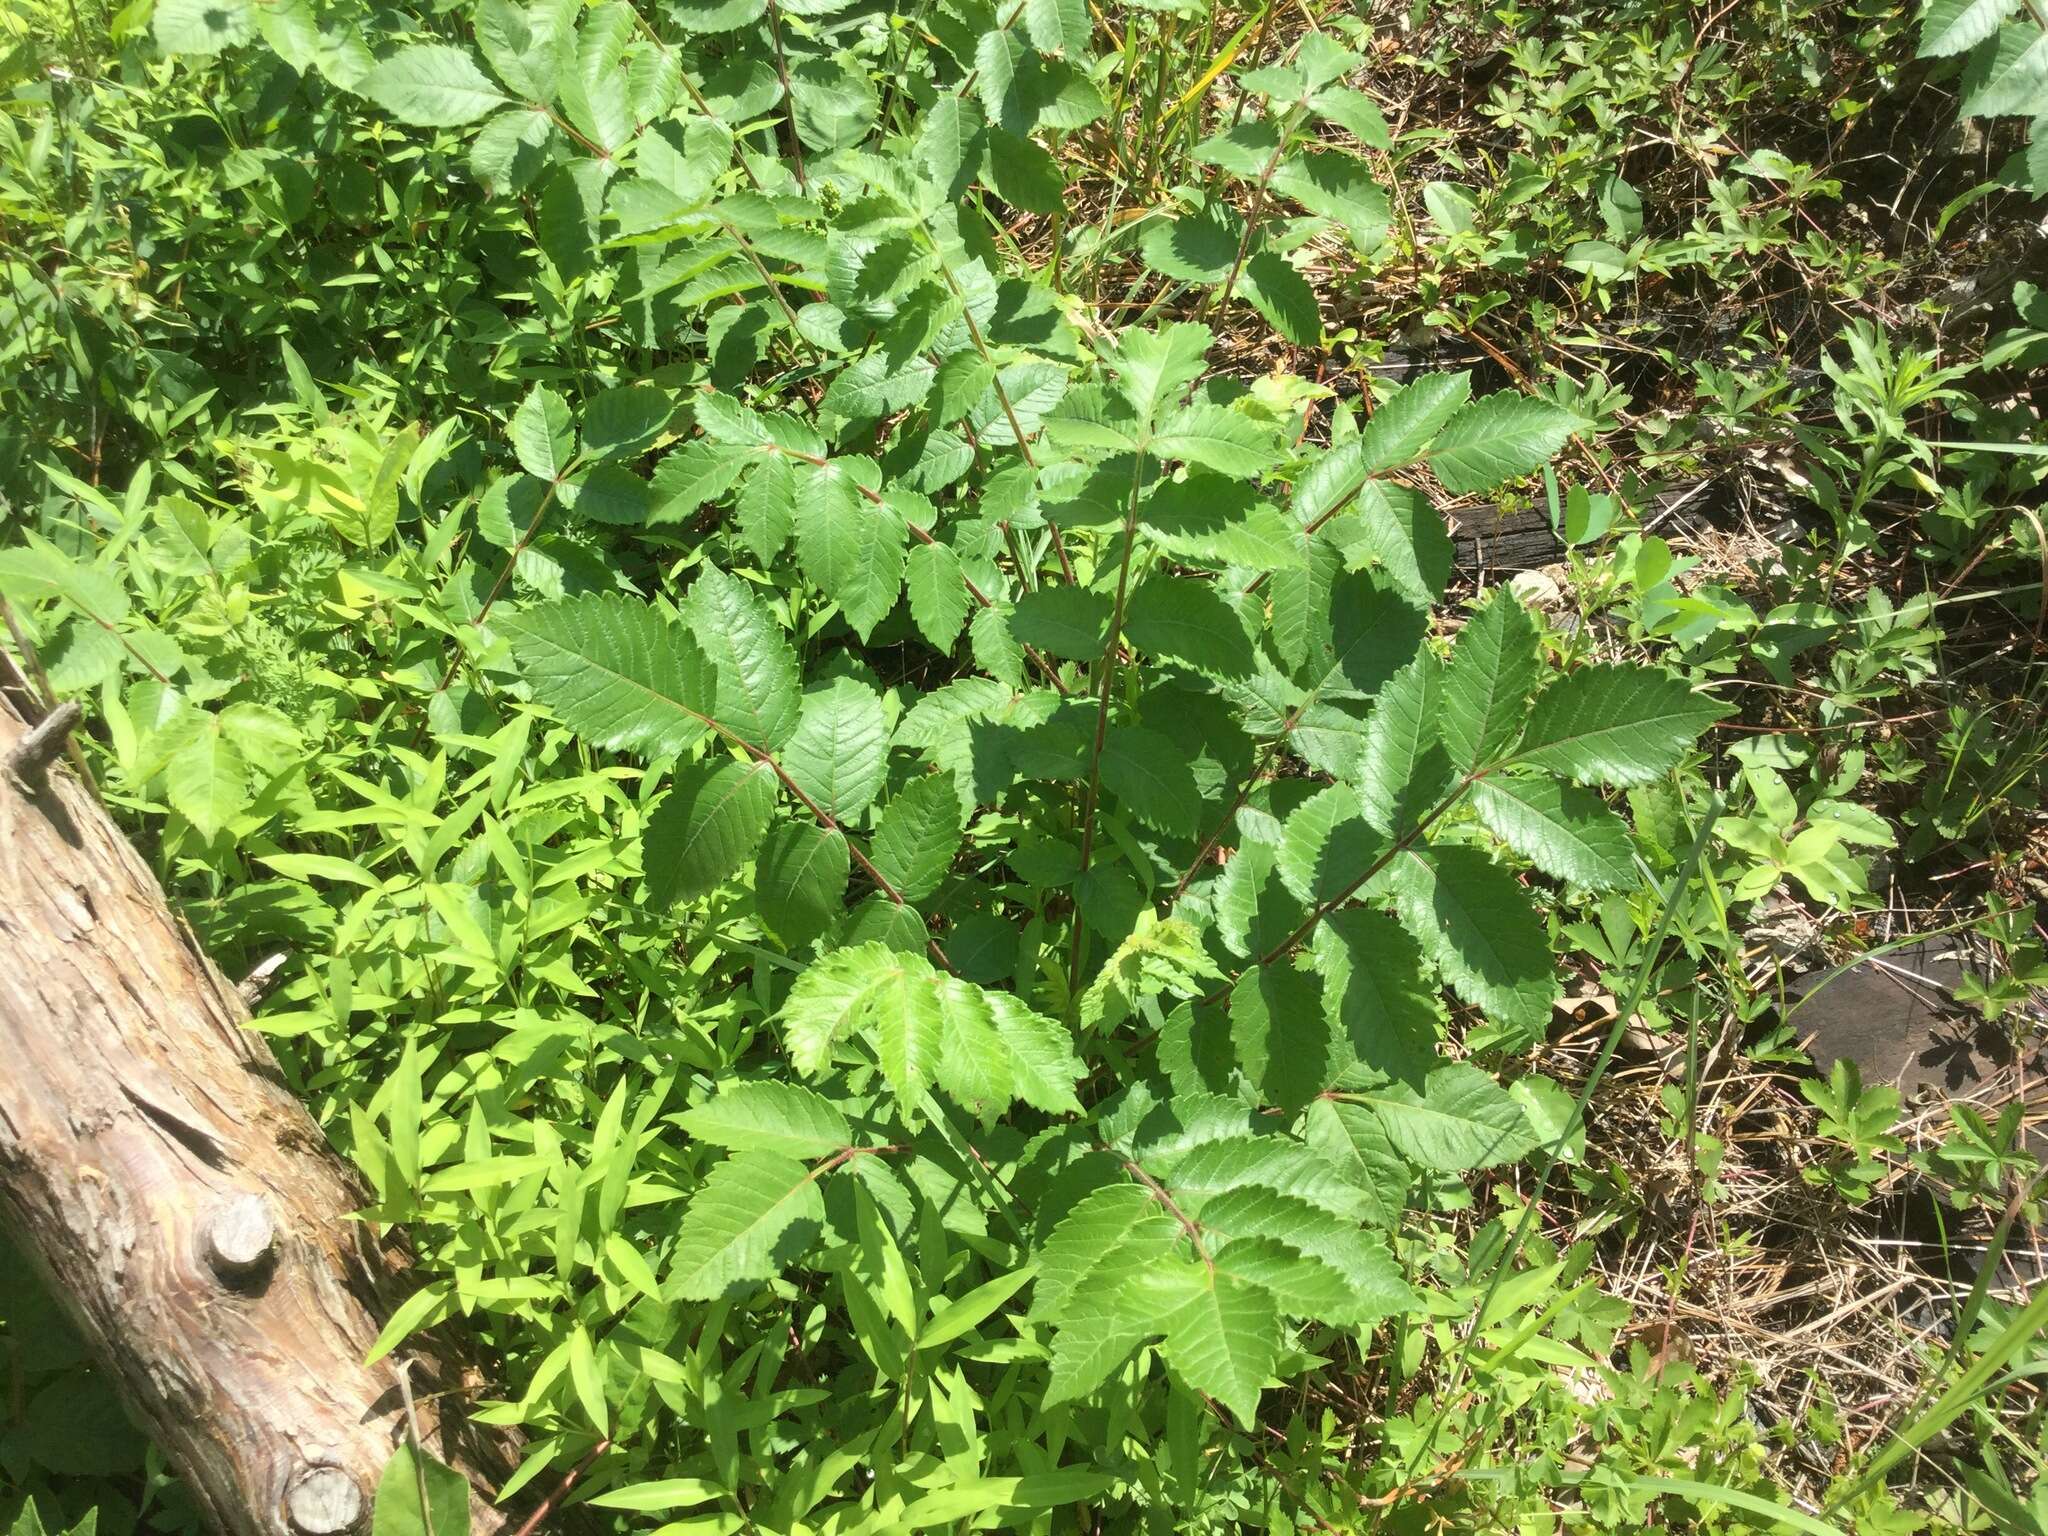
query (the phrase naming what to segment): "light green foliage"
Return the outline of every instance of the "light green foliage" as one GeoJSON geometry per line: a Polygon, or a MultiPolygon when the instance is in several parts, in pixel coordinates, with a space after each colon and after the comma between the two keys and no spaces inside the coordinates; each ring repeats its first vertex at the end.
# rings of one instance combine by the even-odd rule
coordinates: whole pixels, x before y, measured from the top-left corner
{"type": "MultiPolygon", "coordinates": [[[[1519,491],[1597,419],[1568,398],[1428,371],[1370,401],[1307,355],[1356,303],[1318,268],[1369,271],[1414,235],[1362,25],[1332,14],[1269,49],[1249,14],[948,0],[910,16],[816,0],[690,0],[666,7],[468,0],[441,10],[159,3],[134,80],[185,96],[134,131],[123,188],[204,187],[135,262],[183,275],[231,228],[275,228],[278,245],[207,290],[245,376],[216,381],[158,331],[130,344],[139,290],[65,355],[122,358],[63,399],[123,413],[102,474],[72,439],[0,463],[35,499],[0,577],[59,688],[90,705],[94,770],[224,962],[291,956],[259,1023],[371,1192],[363,1220],[408,1228],[422,1279],[376,1346],[460,1317],[495,1357],[487,1419],[528,1437],[508,1499],[532,1498],[605,1441],[581,1488],[617,1530],[1063,1529],[1083,1509],[1107,1529],[1350,1528],[1391,1486],[1369,1443],[1439,1452],[1409,1388],[1460,1347],[1564,1424],[1594,1419],[1562,1380],[1600,1381],[1633,1433],[1706,1397],[1622,1368],[1578,1256],[1531,1246],[1500,1304],[1445,1244],[1441,1216],[1495,1199],[1483,1179],[1574,1128],[1562,1089],[1516,1064],[1561,995],[1551,933],[1598,891],[1625,905],[1688,838],[1689,755],[1723,708],[1675,670],[1585,659],[1584,631],[1498,587],[1455,622],[1445,501],[1519,491]],[[1137,121],[1165,135],[1134,199],[1085,230],[1067,177],[1137,121]],[[1371,1370],[1384,1420],[1322,1424],[1323,1372],[1371,1370]],[[229,92],[227,149],[187,148],[210,92],[229,92]],[[1164,34],[1157,85],[1111,49],[1164,34]],[[1213,75],[1177,102],[1169,65],[1200,52],[1213,75]]],[[[376,1498],[377,1531],[459,1536],[447,1471],[398,1453],[376,1498]]],[[[1478,203],[1441,181],[1416,194],[1468,247],[1483,240],[1478,203]]],[[[1831,1131],[1868,1149],[1868,1110],[1830,1099],[1831,1131]]],[[[17,144],[11,213],[48,155],[17,144]]],[[[1579,250],[1563,270],[1613,279],[1605,253],[1579,250]]],[[[1982,20],[1955,15],[1940,35],[1953,54],[1982,20]]],[[[2005,101],[2017,60],[1975,98],[2005,101]]]]}
{"type": "Polygon", "coordinates": [[[466,1536],[470,1529],[470,1486],[459,1472],[408,1445],[399,1445],[386,1462],[373,1499],[372,1536],[466,1536]]]}

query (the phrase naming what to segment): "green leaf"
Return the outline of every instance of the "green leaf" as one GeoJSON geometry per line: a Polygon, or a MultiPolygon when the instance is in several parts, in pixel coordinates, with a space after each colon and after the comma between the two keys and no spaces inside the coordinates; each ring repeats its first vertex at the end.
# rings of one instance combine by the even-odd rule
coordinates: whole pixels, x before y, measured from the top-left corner
{"type": "Polygon", "coordinates": [[[1146,825],[1171,835],[1192,836],[1198,831],[1202,805],[1201,795],[1185,753],[1166,737],[1145,727],[1113,727],[1107,734],[1100,762],[1101,782],[1114,793],[1120,807],[1146,825]]]}
{"type": "Polygon", "coordinates": [[[1514,744],[1536,686],[1539,664],[1537,627],[1524,606],[1508,587],[1495,588],[1460,632],[1444,679],[1442,733],[1453,767],[1464,773],[1490,765],[1514,744]]]}
{"type": "Polygon", "coordinates": [[[1377,474],[1400,468],[1419,460],[1437,434],[1466,405],[1470,389],[1470,373],[1426,374],[1394,392],[1376,408],[1358,437],[1361,474],[1377,474]]]}
{"type": "Polygon", "coordinates": [[[1491,490],[1507,481],[1531,473],[1549,461],[1565,443],[1576,426],[1575,417],[1552,402],[1504,390],[1465,405],[1436,436],[1427,457],[1444,489],[1458,495],[1491,490]]]}
{"type": "Polygon", "coordinates": [[[1141,422],[1155,422],[1161,413],[1184,397],[1188,389],[1205,371],[1207,349],[1213,337],[1207,326],[1175,322],[1155,330],[1130,330],[1119,335],[1109,359],[1117,376],[1118,388],[1141,422]]]}
{"type": "Polygon", "coordinates": [[[1134,1182],[1116,1182],[1094,1188],[1060,1218],[1040,1249],[1029,1316],[1035,1320],[1060,1322],[1091,1311],[1100,1297],[1119,1290],[1137,1273],[1172,1253],[1182,1230],[1149,1191],[1134,1182]]]}
{"type": "Polygon", "coordinates": [[[914,780],[889,802],[880,817],[870,854],[877,868],[907,900],[919,901],[937,889],[958,851],[964,828],[959,793],[950,775],[938,774],[914,780]]]}
{"type": "Polygon", "coordinates": [[[1073,1086],[1083,1072],[1064,1026],[1026,1006],[1010,994],[985,990],[949,976],[935,981],[945,1022],[938,1082],[951,1096],[990,1120],[1014,1099],[1051,1114],[1076,1112],[1080,1107],[1073,1086]]]}
{"type": "Polygon", "coordinates": [[[838,604],[848,623],[864,642],[895,605],[902,588],[908,531],[901,517],[889,506],[873,503],[860,494],[860,484],[875,473],[868,460],[837,461],[822,467],[799,465],[796,474],[795,525],[798,553],[805,575],[838,604]]]}
{"type": "Polygon", "coordinates": [[[1356,1310],[1356,1297],[1346,1277],[1323,1259],[1308,1256],[1275,1238],[1255,1237],[1228,1240],[1212,1253],[1212,1261],[1222,1274],[1271,1293],[1280,1313],[1319,1320],[1344,1321],[1356,1310]]]}
{"type": "Polygon", "coordinates": [[[1302,1108],[1334,1080],[1343,1063],[1338,1059],[1323,1006],[1318,979],[1283,960],[1248,968],[1233,987],[1230,1000],[1230,1033],[1237,1061],[1264,1104],[1292,1113],[1302,1108]]]}
{"type": "Polygon", "coordinates": [[[1454,564],[1455,551],[1441,515],[1428,497],[1411,487],[1373,480],[1361,487],[1355,515],[1332,526],[1332,536],[1345,542],[1346,563],[1376,571],[1411,603],[1423,609],[1440,599],[1454,564]]]}
{"type": "Polygon", "coordinates": [[[480,71],[465,50],[445,44],[417,44],[403,48],[376,64],[358,85],[361,93],[400,121],[423,126],[461,126],[509,104],[511,99],[480,71]]]}
{"type": "Polygon", "coordinates": [[[1455,1063],[1431,1072],[1421,1093],[1402,1083],[1353,1096],[1377,1115],[1399,1152],[1420,1167],[1446,1173],[1459,1173],[1511,1161],[1532,1149],[1538,1140],[1519,1104],[1490,1075],[1467,1063],[1455,1063]]]}
{"type": "Polygon", "coordinates": [[[1271,1239],[1325,1263],[1347,1280],[1353,1297],[1350,1308],[1329,1320],[1362,1327],[1380,1318],[1420,1311],[1421,1303],[1390,1254],[1383,1239],[1362,1229],[1355,1217],[1341,1215],[1291,1195],[1263,1187],[1246,1187],[1217,1196],[1203,1207],[1201,1222],[1206,1230],[1240,1240],[1271,1239]]]}
{"type": "Polygon", "coordinates": [[[151,17],[152,31],[159,48],[167,55],[184,54],[210,55],[249,42],[258,29],[253,7],[244,0],[158,0],[151,17]]]}
{"type": "Polygon", "coordinates": [[[698,439],[665,456],[653,474],[651,506],[647,521],[652,526],[685,521],[704,506],[729,492],[749,465],[756,462],[750,454],[707,439],[698,439]]]}
{"type": "Polygon", "coordinates": [[[576,453],[576,432],[568,404],[558,394],[538,384],[531,389],[511,418],[509,432],[517,459],[524,470],[542,480],[555,481],[565,474],[576,453]]]}
{"type": "Polygon", "coordinates": [[[1085,0],[1023,0],[1022,21],[1026,34],[1040,53],[1086,59],[1093,30],[1093,24],[1085,0]]]}
{"type": "MultiPolygon", "coordinates": [[[[1314,290],[1299,270],[1276,251],[1261,249],[1250,256],[1240,274],[1238,287],[1243,296],[1267,319],[1282,337],[1298,346],[1314,346],[1322,335],[1320,310],[1314,290]]],[[[1229,461],[1219,461],[1213,448],[1208,459],[1184,450],[1179,454],[1223,469],[1229,461]]],[[[1248,472],[1240,469],[1230,469],[1233,474],[1248,472]]]]}
{"type": "Polygon", "coordinates": [[[766,11],[766,0],[674,0],[667,8],[667,14],[685,31],[696,33],[718,33],[734,31],[758,21],[766,11]]]}
{"type": "Polygon", "coordinates": [[[1139,246],[1146,264],[1162,275],[1183,282],[1218,283],[1224,279],[1235,262],[1242,234],[1242,220],[1227,205],[1215,204],[1199,213],[1172,218],[1157,218],[1147,223],[1139,246]]]}
{"type": "Polygon", "coordinates": [[[1287,890],[1306,906],[1334,899],[1352,887],[1386,848],[1386,839],[1370,827],[1362,815],[1357,794],[1349,786],[1331,785],[1317,792],[1288,815],[1280,845],[1277,871],[1287,890]]]}
{"type": "Polygon", "coordinates": [[[1586,274],[1601,283],[1615,283],[1626,277],[1630,270],[1630,254],[1607,240],[1582,240],[1570,244],[1559,261],[1566,269],[1586,274]]]}
{"type": "Polygon", "coordinates": [[[949,94],[941,96],[925,114],[918,133],[914,155],[929,183],[943,189],[943,199],[950,201],[964,194],[982,157],[986,136],[986,119],[978,102],[972,98],[949,94]]]}
{"type": "Polygon", "coordinates": [[[1593,890],[1617,890],[1634,885],[1633,847],[1626,824],[1592,790],[1563,784],[1549,777],[1500,774],[1481,779],[1473,785],[1473,806],[1481,822],[1507,845],[1556,878],[1593,890]]]}
{"type": "Polygon", "coordinates": [[[1009,618],[1009,629],[1018,641],[1055,657],[1093,661],[1102,655],[1110,641],[1107,632],[1113,611],[1110,596],[1073,585],[1043,587],[1020,596],[1009,618]]]}
{"type": "Polygon", "coordinates": [[[1066,184],[1060,163],[1044,146],[1027,136],[996,126],[988,128],[981,173],[1000,198],[1025,211],[1050,214],[1061,210],[1066,184]]]}
{"type": "Polygon", "coordinates": [[[372,1520],[372,1536],[466,1536],[470,1529],[470,1486],[465,1476],[429,1455],[417,1455],[410,1445],[401,1443],[392,1451],[378,1480],[372,1520]],[[422,1508],[421,1490],[424,1486],[426,1502],[422,1508]]]}
{"type": "Polygon", "coordinates": [[[720,1484],[701,1478],[682,1477],[663,1479],[623,1485],[594,1496],[587,1501],[591,1506],[640,1512],[658,1512],[696,1507],[727,1496],[727,1490],[720,1484]]]}
{"type": "Polygon", "coordinates": [[[739,1081],[724,1083],[715,1097],[679,1116],[677,1121],[691,1137],[737,1152],[768,1152],[799,1159],[827,1157],[854,1143],[853,1132],[844,1114],[830,1100],[800,1085],[770,1081],[739,1081]]]}
{"type": "Polygon", "coordinates": [[[1456,992],[1500,1024],[1515,1028],[1533,1040],[1548,1026],[1551,1009],[1559,990],[1548,938],[1526,894],[1511,875],[1476,847],[1442,845],[1409,850],[1397,856],[1384,874],[1402,922],[1456,992]]]}
{"type": "Polygon", "coordinates": [[[561,482],[558,493],[562,505],[584,520],[610,525],[637,525],[646,521],[651,507],[652,494],[647,482],[617,463],[600,463],[561,482]]]}
{"type": "Polygon", "coordinates": [[[1056,1330],[1049,1356],[1050,1372],[1041,1405],[1050,1408],[1083,1396],[1099,1387],[1130,1355],[1135,1348],[1160,1332],[1157,1323],[1134,1306],[1104,1305],[1071,1318],[1056,1330]]]}
{"type": "Polygon", "coordinates": [[[788,822],[772,828],[756,858],[755,882],[756,906],[762,921],[787,947],[797,948],[822,934],[843,911],[851,861],[844,833],[806,823],[788,822]]]}
{"type": "Polygon", "coordinates": [[[1121,943],[1083,995],[1078,1009],[1081,1028],[1092,1031],[1111,1030],[1129,1017],[1142,999],[1163,994],[1189,998],[1223,976],[1202,948],[1198,933],[1188,923],[1176,918],[1159,919],[1150,909],[1141,912],[1137,926],[1121,943]]]}
{"type": "Polygon", "coordinates": [[[907,598],[912,619],[925,639],[940,653],[950,654],[965,623],[970,602],[960,563],[953,551],[943,543],[919,544],[909,552],[906,569],[907,598]]]}
{"type": "Polygon", "coordinates": [[[1285,159],[1269,183],[1272,191],[1295,201],[1311,213],[1343,225],[1360,251],[1370,251],[1379,245],[1391,224],[1391,208],[1387,196],[1373,181],[1364,163],[1351,154],[1333,150],[1311,151],[1285,159]]]}
{"type": "Polygon", "coordinates": [[[925,957],[873,941],[837,950],[806,969],[792,987],[780,1015],[792,1062],[806,1075],[824,1071],[843,1041],[864,1038],[907,1114],[934,1081],[962,1103],[987,1111],[1016,1098],[1052,1113],[1077,1109],[1072,1086],[1083,1075],[1065,1029],[1007,994],[991,992],[936,970],[925,957]]]}
{"type": "Polygon", "coordinates": [[[1538,697],[1511,762],[1564,775],[1581,784],[1601,782],[1622,786],[1645,783],[1674,768],[1701,733],[1726,711],[1711,700],[1693,692],[1684,682],[1657,668],[1596,663],[1576,670],[1545,689],[1538,697]]]}
{"type": "Polygon", "coordinates": [[[715,676],[715,701],[708,713],[741,740],[771,751],[780,745],[796,726],[800,704],[798,659],[779,626],[745,582],[706,565],[681,604],[683,619],[715,676]]]}
{"type": "Polygon", "coordinates": [[[599,457],[632,457],[652,446],[674,413],[674,407],[662,390],[644,385],[628,385],[605,390],[586,405],[581,420],[583,447],[587,454],[599,457]]]}
{"type": "Polygon", "coordinates": [[[759,845],[774,807],[776,782],[773,772],[765,763],[719,758],[689,764],[676,774],[671,791],[649,819],[642,843],[648,898],[658,907],[701,900],[730,879],[759,845]]]}
{"type": "Polygon", "coordinates": [[[840,677],[805,694],[796,729],[779,754],[784,769],[804,794],[836,821],[858,818],[879,792],[885,779],[889,732],[881,700],[871,687],[852,678],[840,677]]]}
{"type": "Polygon", "coordinates": [[[1405,1208],[1405,1192],[1414,1175],[1395,1151],[1380,1119],[1364,1106],[1325,1097],[1311,1104],[1303,1120],[1303,1140],[1377,1202],[1376,1224],[1390,1227],[1396,1224],[1405,1208]]]}
{"type": "Polygon", "coordinates": [[[795,484],[790,462],[780,457],[756,461],[735,499],[735,513],[742,542],[764,564],[775,559],[789,540],[795,520],[795,484]]]}
{"type": "Polygon", "coordinates": [[[729,1157],[710,1172],[691,1201],[677,1235],[673,1263],[664,1289],[669,1296],[687,1300],[713,1300],[774,1278],[823,1222],[824,1204],[818,1183],[805,1163],[775,1152],[746,1152],[729,1157]]]}
{"type": "MultiPolygon", "coordinates": [[[[1285,1194],[1289,1199],[1345,1220],[1354,1220],[1368,1208],[1337,1169],[1296,1141],[1281,1136],[1237,1134],[1204,1141],[1162,1167],[1159,1156],[1148,1152],[1146,1161],[1170,1184],[1181,1207],[1208,1226],[1219,1207],[1226,1212],[1236,1208],[1226,1202],[1249,1188],[1285,1194]]],[[[1219,1228],[1236,1234],[1238,1229],[1227,1225],[1219,1228]]],[[[1284,1235],[1265,1231],[1254,1235],[1284,1235]]]]}
{"type": "Polygon", "coordinates": [[[1272,465],[1279,456],[1268,430],[1248,417],[1220,405],[1198,404],[1180,409],[1152,438],[1148,447],[1161,458],[1185,460],[1234,478],[1251,478],[1272,465]]]}
{"type": "Polygon", "coordinates": [[[1359,805],[1368,824],[1389,837],[1405,833],[1435,806],[1452,786],[1453,773],[1438,733],[1442,714],[1443,670],[1433,654],[1423,650],[1381,689],[1365,736],[1358,777],[1359,805]]]}
{"type": "Polygon", "coordinates": [[[1212,582],[1183,577],[1153,576],[1140,585],[1129,601],[1124,632],[1134,646],[1152,655],[1181,662],[1213,677],[1248,678],[1256,670],[1252,644],[1237,614],[1212,582]]]}
{"type": "Polygon", "coordinates": [[[1189,152],[1192,158],[1202,163],[1214,165],[1242,179],[1254,180],[1263,174],[1280,146],[1279,126],[1272,118],[1239,122],[1226,131],[1201,141],[1189,152]]]}
{"type": "Polygon", "coordinates": [[[1388,913],[1352,906],[1328,914],[1311,940],[1314,960],[1325,981],[1326,994],[1357,1064],[1370,1072],[1416,1080],[1436,1061],[1442,1006],[1435,988],[1426,977],[1422,948],[1388,913]]]}
{"type": "Polygon", "coordinates": [[[1366,147],[1387,151],[1393,148],[1392,138],[1382,112],[1376,103],[1359,91],[1340,85],[1330,85],[1315,93],[1307,104],[1315,114],[1351,133],[1366,147]]]}
{"type": "Polygon", "coordinates": [[[688,632],[645,602],[610,593],[561,598],[493,622],[507,638],[515,667],[537,701],[554,712],[568,728],[593,745],[653,757],[679,755],[703,736],[714,698],[712,670],[688,632]]]}
{"type": "Polygon", "coordinates": [[[0,592],[16,602],[33,603],[55,598],[67,601],[99,623],[111,626],[127,615],[129,607],[128,593],[119,578],[100,568],[73,560],[47,541],[39,541],[24,547],[0,550],[0,592]]]}
{"type": "Polygon", "coordinates": [[[1157,1319],[1156,1327],[1165,1334],[1163,1352],[1169,1365],[1189,1387],[1228,1407],[1242,1427],[1255,1423],[1259,1396],[1279,1356],[1280,1337],[1278,1309],[1271,1292],[1211,1265],[1178,1259],[1158,1262],[1133,1282],[1139,1306],[1157,1319]]]}
{"type": "Polygon", "coordinates": [[[1962,97],[1959,112],[1963,119],[2017,115],[2033,116],[2048,110],[2048,32],[2030,20],[2003,26],[1988,47],[1980,47],[1971,54],[1961,77],[1962,97]]]}
{"type": "Polygon", "coordinates": [[[171,757],[164,768],[165,794],[173,809],[186,818],[205,840],[212,841],[247,807],[251,788],[249,765],[240,748],[221,730],[217,718],[207,716],[198,736],[171,757]]]}

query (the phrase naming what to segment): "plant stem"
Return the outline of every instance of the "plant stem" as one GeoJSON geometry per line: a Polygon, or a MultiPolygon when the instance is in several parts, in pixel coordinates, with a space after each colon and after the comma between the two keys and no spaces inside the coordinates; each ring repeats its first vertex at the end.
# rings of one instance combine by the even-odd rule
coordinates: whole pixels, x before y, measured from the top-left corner
{"type": "Polygon", "coordinates": [[[1305,108],[1296,105],[1282,120],[1277,144],[1256,182],[1251,204],[1245,215],[1243,231],[1232,266],[1220,290],[1214,290],[1197,313],[1206,314],[1212,307],[1220,308],[1228,304],[1246,261],[1266,199],[1271,178],[1277,171],[1305,108]]]}
{"type": "Polygon", "coordinates": [[[799,188],[807,192],[808,186],[797,121],[795,102],[782,41],[779,8],[775,0],[767,0],[766,8],[776,68],[782,89],[788,118],[792,166],[799,188]]]}
{"type": "MultiPolygon", "coordinates": [[[[1122,533],[1123,543],[1112,621],[1101,662],[1099,699],[1082,820],[1082,841],[1077,882],[1086,876],[1091,863],[1100,787],[1100,763],[1106,739],[1107,722],[1116,679],[1118,647],[1125,608],[1146,450],[1142,443],[1135,454],[1122,533]]],[[[1077,917],[1070,959],[1069,991],[1077,990],[1085,958],[1086,930],[1077,917]]]]}

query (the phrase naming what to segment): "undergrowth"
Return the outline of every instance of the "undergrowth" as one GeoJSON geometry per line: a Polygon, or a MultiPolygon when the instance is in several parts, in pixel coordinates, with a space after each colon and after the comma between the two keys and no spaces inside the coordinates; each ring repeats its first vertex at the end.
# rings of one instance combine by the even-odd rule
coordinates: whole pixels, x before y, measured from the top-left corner
{"type": "MultiPolygon", "coordinates": [[[[2020,1079],[1926,1105],[1798,1051],[1812,976],[1931,932],[1974,957],[1944,1004],[2017,1063],[2037,1048],[2042,979],[2041,384],[2048,21],[2003,0],[1822,4],[1248,8],[942,0],[905,12],[840,0],[486,1],[433,8],[146,0],[10,13],[1,137],[1,585],[23,697],[85,703],[84,765],[224,969],[270,979],[256,1022],[365,1186],[364,1220],[405,1229],[420,1280],[377,1348],[459,1321],[492,1362],[468,1409],[524,1436],[505,1506],[618,1530],[2044,1530],[2039,1141],[2020,1079]],[[1544,553],[1501,570],[1510,524],[1544,553]]],[[[0,1510],[27,1531],[190,1529],[185,1500],[11,1257],[0,1313],[0,1510]]],[[[377,1531],[453,1534],[402,1454],[377,1497],[377,1531]]]]}

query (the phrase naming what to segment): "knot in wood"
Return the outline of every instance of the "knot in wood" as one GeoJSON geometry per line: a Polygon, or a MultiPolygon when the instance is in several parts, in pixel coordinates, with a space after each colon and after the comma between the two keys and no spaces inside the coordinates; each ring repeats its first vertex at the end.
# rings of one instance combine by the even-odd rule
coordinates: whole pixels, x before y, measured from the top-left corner
{"type": "Polygon", "coordinates": [[[286,1491],[285,1504],[290,1526],[300,1536],[339,1536],[356,1528],[362,1517],[365,1501],[358,1483],[344,1468],[326,1463],[309,1466],[296,1475],[286,1491]]]}
{"type": "Polygon", "coordinates": [[[275,1247],[275,1229],[268,1200],[262,1194],[244,1193],[225,1201],[214,1210],[208,1222],[205,1236],[207,1260],[222,1279],[244,1279],[257,1273],[271,1262],[275,1247]]]}

